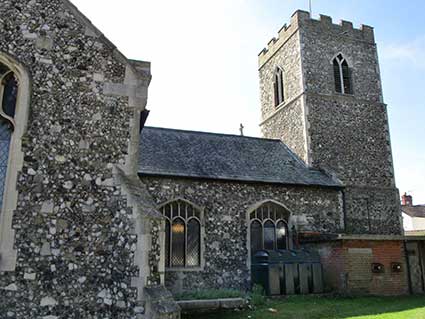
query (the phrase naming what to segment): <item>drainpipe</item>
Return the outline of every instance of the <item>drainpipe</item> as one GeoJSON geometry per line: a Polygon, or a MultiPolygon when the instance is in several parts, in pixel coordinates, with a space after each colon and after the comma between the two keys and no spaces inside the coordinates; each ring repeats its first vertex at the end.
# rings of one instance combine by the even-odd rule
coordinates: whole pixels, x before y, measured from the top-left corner
{"type": "Polygon", "coordinates": [[[409,294],[413,294],[411,278],[410,264],[408,255],[407,244],[407,240],[405,240],[403,241],[405,257],[406,261],[407,274],[408,278],[408,282],[409,294]]]}
{"type": "Polygon", "coordinates": [[[423,243],[421,242],[417,242],[418,252],[418,256],[421,273],[421,281],[422,291],[425,292],[425,288],[424,277],[425,276],[423,262],[423,258],[422,253],[423,243]]]}
{"type": "Polygon", "coordinates": [[[145,109],[145,110],[142,111],[140,115],[140,122],[139,131],[140,129],[139,134],[142,131],[145,125],[147,119],[149,115],[150,111],[145,109]]]}
{"type": "Polygon", "coordinates": [[[343,188],[341,191],[342,195],[342,199],[343,203],[342,202],[343,208],[342,206],[343,211],[343,215],[344,231],[345,235],[347,232],[347,221],[346,204],[346,194],[343,188]]]}

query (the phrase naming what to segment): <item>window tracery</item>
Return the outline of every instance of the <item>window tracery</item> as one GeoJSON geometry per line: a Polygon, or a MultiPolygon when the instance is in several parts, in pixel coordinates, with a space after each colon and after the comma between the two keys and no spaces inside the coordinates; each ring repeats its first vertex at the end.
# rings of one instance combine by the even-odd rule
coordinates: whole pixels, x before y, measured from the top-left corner
{"type": "Polygon", "coordinates": [[[264,250],[287,249],[289,248],[288,224],[289,212],[284,207],[272,202],[266,202],[250,213],[250,231],[251,253],[254,253],[259,250],[266,249],[264,250]]]}
{"type": "Polygon", "coordinates": [[[167,268],[199,267],[201,263],[201,211],[188,202],[181,200],[177,200],[164,205],[160,209],[165,218],[165,264],[167,268]]]}

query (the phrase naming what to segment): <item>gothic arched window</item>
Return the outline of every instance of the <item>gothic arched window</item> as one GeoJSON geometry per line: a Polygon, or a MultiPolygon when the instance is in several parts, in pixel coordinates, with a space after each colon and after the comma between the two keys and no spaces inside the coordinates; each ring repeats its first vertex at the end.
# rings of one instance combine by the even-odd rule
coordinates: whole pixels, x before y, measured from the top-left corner
{"type": "Polygon", "coordinates": [[[353,94],[351,79],[351,71],[348,64],[347,60],[343,56],[342,54],[338,54],[333,61],[333,65],[335,85],[335,89],[337,93],[348,94],[353,94]]]}
{"type": "Polygon", "coordinates": [[[285,101],[284,80],[284,73],[282,69],[281,68],[277,68],[274,75],[274,98],[275,106],[278,106],[285,101]]]}
{"type": "Polygon", "coordinates": [[[201,210],[197,208],[193,205],[181,199],[164,204],[160,209],[165,218],[165,266],[171,268],[194,267],[201,267],[201,224],[202,214],[201,210]]]}
{"type": "Polygon", "coordinates": [[[288,249],[289,238],[288,235],[288,227],[287,225],[289,216],[289,212],[283,207],[273,202],[266,202],[250,213],[250,231],[251,253],[254,253],[259,250],[266,249],[264,250],[288,249]]]}
{"type": "Polygon", "coordinates": [[[14,73],[4,65],[0,64],[0,136],[0,212],[3,204],[3,200],[9,157],[9,153],[12,134],[15,125],[14,118],[16,109],[16,105],[18,89],[18,81],[14,73]]]}

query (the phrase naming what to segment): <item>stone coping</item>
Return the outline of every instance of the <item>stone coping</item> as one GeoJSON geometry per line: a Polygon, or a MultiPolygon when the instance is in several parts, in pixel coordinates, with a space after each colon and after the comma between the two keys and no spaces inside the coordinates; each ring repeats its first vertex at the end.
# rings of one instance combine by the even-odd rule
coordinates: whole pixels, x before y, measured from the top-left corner
{"type": "Polygon", "coordinates": [[[401,235],[383,235],[363,234],[339,234],[337,238],[335,239],[340,240],[372,240],[379,241],[383,240],[390,241],[396,241],[405,240],[406,238],[405,236],[401,235]]]}
{"type": "MultiPolygon", "coordinates": [[[[353,240],[376,241],[398,241],[411,240],[414,236],[395,235],[387,234],[319,234],[311,235],[300,239],[300,243],[324,242],[332,241],[353,240]]],[[[305,235],[304,233],[300,233],[300,235],[305,235]]],[[[420,238],[422,236],[417,236],[420,238]]],[[[425,239],[425,236],[422,237],[425,239]]]]}
{"type": "Polygon", "coordinates": [[[221,299],[187,300],[176,301],[179,306],[183,312],[193,312],[215,310],[223,309],[224,310],[229,309],[242,308],[246,306],[246,302],[244,298],[225,298],[221,299]]]}
{"type": "Polygon", "coordinates": [[[408,241],[425,241],[425,235],[407,235],[406,237],[405,235],[405,240],[408,241]]]}

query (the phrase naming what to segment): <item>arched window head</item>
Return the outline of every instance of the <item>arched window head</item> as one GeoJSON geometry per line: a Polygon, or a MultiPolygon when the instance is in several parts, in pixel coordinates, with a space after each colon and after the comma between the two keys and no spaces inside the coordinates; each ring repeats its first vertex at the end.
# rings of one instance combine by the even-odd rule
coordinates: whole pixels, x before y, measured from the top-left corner
{"type": "Polygon", "coordinates": [[[0,63],[0,137],[0,212],[2,207],[9,157],[9,153],[12,134],[15,124],[14,118],[15,116],[18,87],[18,81],[14,73],[6,66],[0,63]]]}
{"type": "Polygon", "coordinates": [[[14,119],[15,115],[17,98],[18,88],[18,81],[14,73],[10,70],[4,65],[0,63],[0,99],[1,105],[0,112],[0,116],[7,121],[14,127],[15,124],[14,119]]]}
{"type": "Polygon", "coordinates": [[[342,54],[338,54],[333,61],[333,65],[335,85],[335,89],[337,93],[348,94],[353,94],[351,79],[351,71],[348,64],[347,60],[343,56],[342,54]]]}
{"type": "Polygon", "coordinates": [[[275,105],[276,107],[283,103],[285,101],[284,80],[284,73],[281,68],[277,68],[275,72],[274,79],[274,99],[275,105]]]}
{"type": "Polygon", "coordinates": [[[266,202],[250,213],[250,231],[251,253],[253,254],[257,251],[262,249],[269,250],[274,250],[276,249],[281,250],[288,249],[289,238],[288,235],[288,225],[289,213],[284,207],[273,202],[266,202]]]}
{"type": "Polygon", "coordinates": [[[11,56],[5,53],[0,52],[0,227],[0,272],[7,271],[14,271],[16,266],[17,251],[14,246],[15,232],[12,226],[13,217],[18,205],[18,194],[17,190],[18,172],[22,171],[24,154],[22,150],[22,138],[26,132],[29,114],[31,90],[31,83],[28,71],[25,67],[11,56]]]}
{"type": "Polygon", "coordinates": [[[165,219],[165,262],[167,268],[198,267],[201,265],[201,211],[189,203],[183,200],[176,200],[163,205],[160,209],[165,219]]]}

